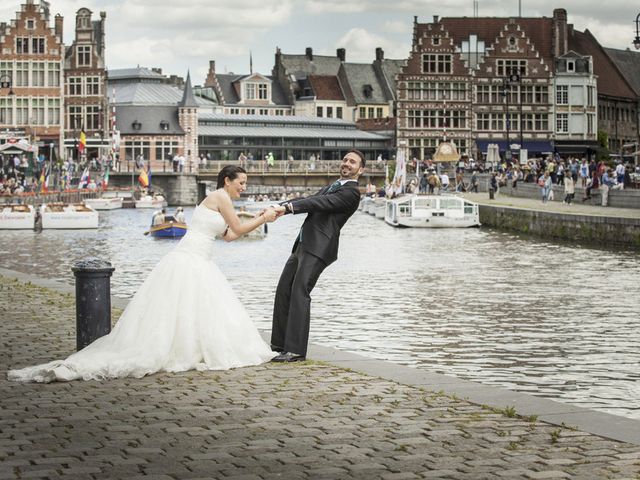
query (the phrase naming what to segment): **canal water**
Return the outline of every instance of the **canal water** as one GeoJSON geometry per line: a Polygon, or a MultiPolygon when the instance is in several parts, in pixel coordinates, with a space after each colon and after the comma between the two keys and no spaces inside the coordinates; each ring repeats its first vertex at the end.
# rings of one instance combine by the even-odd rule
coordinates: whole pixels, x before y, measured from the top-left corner
{"type": "MultiPolygon", "coordinates": [[[[339,260],[326,270],[313,292],[311,336],[310,341],[376,358],[516,390],[614,414],[640,419],[640,255],[634,252],[602,249],[541,241],[483,229],[395,229],[359,210],[343,229],[339,260]]],[[[113,294],[130,298],[158,260],[177,244],[171,240],[160,240],[142,235],[149,226],[151,211],[127,209],[100,213],[100,229],[92,231],[0,231],[0,260],[3,267],[54,279],[72,285],[74,281],[70,268],[74,262],[92,255],[110,260],[116,268],[112,281],[113,294]]],[[[269,329],[275,285],[304,216],[285,216],[271,225],[267,239],[215,243],[217,261],[260,328],[269,329]]],[[[187,209],[188,220],[194,209],[187,209]]]]}

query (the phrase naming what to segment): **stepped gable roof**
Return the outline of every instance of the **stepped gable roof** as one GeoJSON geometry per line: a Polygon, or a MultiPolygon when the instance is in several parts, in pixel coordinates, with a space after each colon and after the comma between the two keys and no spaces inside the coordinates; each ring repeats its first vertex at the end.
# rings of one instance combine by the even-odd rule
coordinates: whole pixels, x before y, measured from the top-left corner
{"type": "Polygon", "coordinates": [[[182,108],[197,108],[199,105],[194,96],[193,93],[190,77],[190,72],[188,72],[184,90],[183,89],[183,94],[182,98],[179,103],[178,106],[182,108]]]}
{"type": "Polygon", "coordinates": [[[350,88],[353,99],[356,104],[384,104],[388,103],[384,90],[378,79],[374,68],[372,64],[343,63],[343,70],[350,88]]]}
{"type": "MultiPolygon", "coordinates": [[[[225,105],[233,104],[237,104],[240,100],[239,92],[236,87],[237,83],[246,78],[252,77],[248,74],[215,74],[223,96],[225,105]]],[[[276,105],[289,105],[289,103],[282,87],[272,76],[262,76],[270,80],[271,80],[271,101],[276,105]]]]}
{"type": "Polygon", "coordinates": [[[342,62],[337,56],[331,56],[313,55],[313,60],[310,60],[308,56],[304,54],[297,55],[291,54],[282,54],[281,61],[285,67],[289,75],[293,74],[296,78],[303,78],[309,75],[337,75],[339,69],[342,62]]]}
{"type": "Polygon", "coordinates": [[[167,135],[183,135],[184,131],[180,126],[178,116],[178,110],[176,106],[152,105],[118,105],[116,108],[116,118],[117,126],[121,134],[144,135],[148,134],[167,135]],[[134,122],[140,123],[140,130],[134,130],[132,126],[134,122]],[[161,127],[161,122],[167,122],[168,128],[163,130],[161,127]]]}
{"type": "MultiPolygon", "coordinates": [[[[521,26],[526,36],[530,38],[536,49],[544,60],[549,62],[554,58],[553,43],[553,19],[548,17],[528,18],[518,17],[514,18],[502,17],[444,17],[440,21],[457,46],[461,45],[463,40],[468,40],[470,35],[476,35],[479,39],[484,41],[487,47],[491,46],[500,35],[506,25],[512,22],[521,26]]],[[[418,33],[420,37],[427,29],[427,24],[418,24],[418,33]]]]}
{"type": "Polygon", "coordinates": [[[569,49],[585,55],[591,55],[593,59],[594,72],[597,76],[598,94],[603,95],[635,99],[636,94],[631,86],[624,77],[616,64],[607,53],[588,29],[583,32],[575,31],[570,31],[569,38],[569,49]]]}
{"type": "Polygon", "coordinates": [[[309,75],[308,80],[315,94],[316,99],[321,100],[340,100],[344,101],[345,97],[343,93],[339,82],[337,76],[321,75],[309,75]]]}
{"type": "Polygon", "coordinates": [[[626,79],[631,85],[635,91],[636,95],[640,96],[640,52],[633,51],[629,49],[623,50],[608,48],[604,48],[607,55],[612,59],[626,79]]]}

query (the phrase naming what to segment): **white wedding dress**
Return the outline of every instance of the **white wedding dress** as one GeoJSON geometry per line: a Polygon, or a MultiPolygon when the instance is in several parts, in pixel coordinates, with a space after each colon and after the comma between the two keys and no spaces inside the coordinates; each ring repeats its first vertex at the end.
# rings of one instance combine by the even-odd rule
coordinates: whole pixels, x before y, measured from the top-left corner
{"type": "Polygon", "coordinates": [[[221,214],[201,205],[195,209],[189,230],[177,246],[158,263],[132,299],[110,334],[100,338],[82,350],[65,359],[8,372],[8,380],[24,382],[43,382],[134,377],[139,378],[155,372],[178,372],[190,370],[222,370],[265,363],[276,355],[264,341],[225,277],[213,261],[214,241],[227,227],[221,214]]]}

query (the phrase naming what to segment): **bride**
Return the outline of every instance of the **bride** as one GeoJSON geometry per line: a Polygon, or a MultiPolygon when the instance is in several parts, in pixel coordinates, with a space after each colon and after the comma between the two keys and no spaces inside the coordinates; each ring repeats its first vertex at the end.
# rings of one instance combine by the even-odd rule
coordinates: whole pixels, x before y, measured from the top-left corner
{"type": "Polygon", "coordinates": [[[263,340],[225,277],[215,263],[215,236],[231,241],[277,218],[275,210],[271,207],[247,223],[241,223],[233,208],[232,199],[237,199],[246,188],[247,176],[243,168],[231,165],[223,168],[218,175],[217,188],[195,209],[189,230],[177,246],[158,263],[129,303],[111,333],[101,338],[65,359],[8,372],[8,380],[24,382],[43,382],[134,377],[138,378],[157,372],[178,372],[190,370],[220,370],[260,364],[268,361],[276,355],[263,340]]]}

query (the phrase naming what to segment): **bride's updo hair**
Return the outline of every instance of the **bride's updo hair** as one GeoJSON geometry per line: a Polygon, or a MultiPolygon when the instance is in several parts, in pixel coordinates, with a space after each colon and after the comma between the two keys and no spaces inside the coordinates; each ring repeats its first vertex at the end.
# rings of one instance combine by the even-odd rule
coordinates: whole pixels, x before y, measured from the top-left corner
{"type": "Polygon", "coordinates": [[[224,187],[225,183],[225,178],[229,178],[230,182],[237,178],[240,173],[246,174],[246,170],[244,168],[234,165],[227,165],[221,169],[217,177],[217,189],[224,187]]]}

